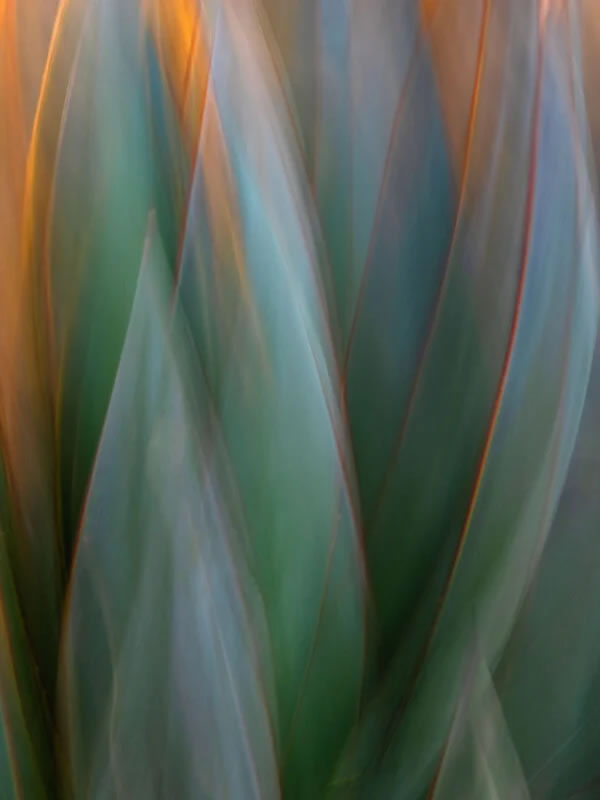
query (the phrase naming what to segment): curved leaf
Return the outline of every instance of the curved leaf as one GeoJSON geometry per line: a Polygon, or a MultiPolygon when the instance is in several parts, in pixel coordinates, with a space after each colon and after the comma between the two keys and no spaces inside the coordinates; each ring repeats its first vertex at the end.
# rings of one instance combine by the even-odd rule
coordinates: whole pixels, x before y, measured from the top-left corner
{"type": "MultiPolygon", "coordinates": [[[[255,590],[230,544],[232,522],[222,496],[211,448],[200,437],[201,410],[193,404],[181,341],[167,323],[168,288],[163,255],[155,232],[151,226],[131,318],[86,501],[68,601],[61,679],[72,786],[75,795],[150,797],[278,797],[276,766],[262,680],[267,676],[258,670],[246,606],[255,590]]],[[[257,603],[252,603],[253,618],[259,613],[257,603]]]]}
{"type": "Polygon", "coordinates": [[[214,32],[211,78],[186,229],[179,292],[205,372],[243,506],[251,568],[261,591],[266,613],[276,683],[278,746],[285,795],[314,796],[322,792],[357,714],[361,687],[363,652],[363,578],[346,441],[336,385],[335,366],[315,260],[309,220],[302,206],[304,191],[298,176],[297,157],[267,50],[250,5],[224,4],[214,32]]]}
{"type": "Polygon", "coordinates": [[[2,458],[0,458],[0,793],[7,798],[42,798],[55,796],[54,779],[52,730],[48,712],[48,698],[43,693],[23,618],[22,609],[13,575],[14,569],[7,544],[17,535],[8,482],[2,458]]]}
{"type": "Polygon", "coordinates": [[[40,351],[47,368],[54,441],[59,474],[57,482],[57,516],[65,537],[68,560],[71,537],[75,531],[131,308],[151,194],[151,155],[139,39],[141,19],[137,1],[89,3],[72,0],[64,5],[60,37],[51,56],[47,80],[41,98],[37,134],[33,142],[29,221],[28,259],[34,268],[34,290],[38,299],[40,351]]]}
{"type": "Polygon", "coordinates": [[[540,24],[530,9],[518,3],[495,5],[490,18],[490,37],[496,25],[510,25],[511,34],[498,37],[516,50],[506,63],[520,63],[519,82],[496,56],[485,63],[471,153],[475,181],[467,175],[438,318],[427,349],[418,388],[378,526],[370,530],[367,546],[375,594],[389,588],[388,603],[396,615],[406,608],[410,615],[387,681],[364,724],[364,752],[382,742],[385,755],[377,767],[382,793],[406,798],[426,785],[454,711],[461,667],[475,635],[485,660],[493,668],[509,633],[554,513],[574,443],[586,390],[597,325],[597,231],[589,183],[581,161],[581,142],[574,119],[568,58],[561,21],[553,16],[540,24]],[[409,606],[408,586],[413,586],[419,563],[427,570],[418,607],[409,606]],[[489,198],[482,196],[478,159],[484,157],[494,169],[489,198]],[[498,80],[502,86],[500,116],[494,123],[486,91],[498,80]],[[469,298],[473,317],[458,316],[460,304],[469,298]],[[377,740],[378,719],[388,720],[381,740],[377,740]],[[440,404],[439,386],[448,390],[440,404]],[[431,546],[429,561],[420,561],[431,546]],[[516,226],[515,207],[522,209],[516,226]],[[522,164],[529,166],[524,183],[522,164]],[[540,38],[532,49],[531,36],[540,38]]]}

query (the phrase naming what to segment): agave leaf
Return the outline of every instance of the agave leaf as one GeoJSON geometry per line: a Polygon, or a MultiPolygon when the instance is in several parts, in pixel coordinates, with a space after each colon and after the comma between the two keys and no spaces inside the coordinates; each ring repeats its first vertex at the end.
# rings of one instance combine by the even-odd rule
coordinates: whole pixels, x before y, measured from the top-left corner
{"type": "MultiPolygon", "coordinates": [[[[524,219],[527,188],[523,176],[531,154],[531,125],[535,78],[535,48],[526,36],[525,13],[508,4],[485,21],[487,44],[481,51],[481,78],[473,77],[470,112],[473,116],[454,222],[432,211],[431,225],[439,232],[447,224],[445,241],[432,246],[427,226],[420,229],[425,269],[413,268],[409,234],[398,242],[405,250],[385,249],[391,235],[398,236],[393,216],[397,196],[403,197],[404,183],[390,182],[387,218],[380,237],[381,254],[373,260],[348,364],[347,398],[359,478],[364,474],[366,483],[361,481],[367,553],[383,638],[383,656],[389,657],[420,596],[432,603],[418,624],[426,633],[442,587],[427,586],[434,564],[442,572],[447,571],[467,510],[502,374],[522,266],[523,223],[515,224],[515,209],[524,219]],[[407,346],[402,359],[394,356],[397,338],[388,334],[391,322],[405,325],[407,346]],[[518,86],[504,78],[504,66],[518,58],[522,60],[523,80],[518,86]],[[398,275],[397,291],[389,291],[386,274],[398,275]],[[483,193],[480,179],[484,163],[489,178],[483,193]],[[406,314],[394,313],[394,303],[406,306],[406,314]],[[371,385],[381,386],[378,392],[364,390],[371,385]],[[390,308],[388,314],[381,314],[381,303],[390,308]],[[445,387],[442,404],[439,387],[445,387]],[[516,23],[523,27],[517,36],[516,23]]],[[[431,153],[439,152],[444,131],[439,128],[438,141],[431,141],[431,153]]],[[[407,159],[406,169],[410,176],[413,159],[407,159]]],[[[420,96],[415,94],[414,104],[420,105],[420,96]]]]}
{"type": "Polygon", "coordinates": [[[496,683],[514,741],[519,750],[533,798],[593,797],[597,790],[599,756],[598,713],[600,699],[600,653],[598,649],[598,604],[596,599],[599,559],[597,533],[600,510],[597,487],[600,438],[597,414],[600,385],[600,363],[596,352],[591,380],[574,456],[554,522],[532,586],[504,655],[496,671],[496,683]]]}
{"type": "Polygon", "coordinates": [[[42,358],[49,364],[48,378],[58,473],[57,504],[59,524],[65,535],[67,556],[79,514],[124,337],[135,286],[152,186],[150,138],[147,123],[140,38],[141,15],[136,1],[81,4],[74,0],[64,8],[62,27],[68,42],[57,42],[41,101],[37,133],[33,143],[29,222],[28,260],[35,266],[35,288],[39,298],[42,358]],[[56,109],[62,109],[57,124],[56,109]]]}
{"type": "Polygon", "coordinates": [[[0,792],[5,798],[20,797],[42,798],[54,795],[52,739],[48,713],[47,699],[43,694],[35,668],[15,584],[7,543],[13,538],[14,514],[11,508],[9,487],[3,463],[0,458],[0,792]]]}
{"type": "MultiPolygon", "coordinates": [[[[274,36],[274,49],[287,102],[297,129],[307,176],[312,187],[325,247],[322,267],[339,359],[344,360],[368,265],[378,257],[373,252],[376,237],[384,238],[380,217],[385,217],[389,182],[404,180],[405,197],[410,197],[416,188],[411,182],[419,171],[408,172],[406,166],[415,156],[427,171],[436,158],[444,160],[444,148],[434,148],[441,135],[435,89],[427,68],[428,50],[419,30],[418,5],[412,1],[396,3],[385,0],[369,3],[318,1],[283,5],[262,0],[274,36]],[[425,147],[416,154],[399,154],[422,134],[431,120],[434,129],[425,147]]],[[[440,239],[447,235],[442,218],[448,190],[442,165],[440,172],[440,199],[430,207],[439,213],[440,239]]],[[[401,232],[412,229],[410,219],[401,232]]],[[[423,188],[427,183],[429,171],[422,180],[423,188]]]]}
{"type": "Polygon", "coordinates": [[[207,379],[241,497],[248,533],[249,560],[265,605],[276,683],[278,746],[284,792],[291,796],[319,796],[358,712],[363,652],[363,579],[345,432],[343,428],[333,354],[315,261],[310,224],[302,204],[304,189],[299,176],[297,155],[265,43],[250,5],[225,3],[213,39],[211,77],[183,249],[179,292],[207,379]]]}
{"type": "MultiPolygon", "coordinates": [[[[365,535],[369,546],[381,485],[386,479],[386,470],[395,457],[396,442],[427,334],[427,329],[443,279],[445,262],[451,238],[454,201],[443,127],[425,39],[420,34],[405,73],[389,138],[377,143],[377,149],[387,148],[386,160],[378,174],[376,208],[365,206],[360,217],[370,219],[368,250],[357,244],[356,250],[361,268],[360,287],[350,308],[350,330],[343,364],[346,399],[365,523],[365,535]]],[[[356,157],[363,164],[363,152],[375,147],[367,139],[359,144],[356,157]]],[[[398,519],[389,528],[396,534],[398,519]]],[[[367,107],[363,112],[367,119],[371,116],[367,107]]],[[[362,186],[363,178],[359,175],[357,185],[362,186]]]]}
{"type": "MultiPolygon", "coordinates": [[[[424,449],[399,450],[400,471],[390,482],[389,510],[367,540],[375,596],[403,574],[403,565],[428,564],[420,559],[438,535],[418,607],[413,608],[387,683],[364,722],[363,751],[377,741],[378,716],[392,720],[384,726],[381,792],[404,798],[423,790],[454,713],[461,666],[476,634],[486,663],[494,664],[508,635],[556,507],[576,434],[586,390],[597,325],[597,232],[589,183],[581,165],[581,152],[572,101],[566,48],[560,24],[553,17],[542,24],[523,4],[505,4],[492,10],[489,25],[511,26],[511,35],[500,38],[516,49],[507,62],[520,64],[518,85],[509,69],[503,78],[497,72],[503,62],[492,57],[484,69],[480,91],[481,127],[475,119],[472,155],[476,190],[472,196],[467,172],[440,309],[403,446],[408,448],[413,437],[424,449]],[[480,192],[478,157],[493,165],[496,150],[500,172],[491,181],[499,195],[483,199],[480,192]],[[500,119],[495,121],[496,139],[486,130],[492,111],[484,104],[489,80],[502,82],[500,119]],[[472,317],[462,315],[459,330],[451,330],[461,298],[471,301],[472,317]],[[433,400],[440,384],[449,387],[442,406],[433,400]],[[387,531],[379,558],[373,542],[387,531]],[[461,338],[469,331],[480,338],[472,342],[461,338]],[[510,146],[510,163],[499,157],[510,146]],[[522,209],[519,224],[515,226],[515,207],[522,209]],[[445,465],[444,481],[434,473],[445,465]],[[397,508],[396,527],[391,526],[393,508],[397,508]],[[523,162],[529,169],[523,186],[523,162]],[[425,452],[431,460],[425,472],[425,452]]],[[[402,580],[386,607],[403,609],[406,584],[402,580]]]]}
{"type": "MultiPolygon", "coordinates": [[[[353,247],[352,269],[349,281],[351,288],[341,306],[340,316],[345,344],[345,362],[349,382],[352,368],[351,338],[360,339],[360,320],[368,311],[372,284],[382,272],[390,278],[389,291],[396,299],[398,286],[383,264],[386,258],[402,260],[410,250],[409,260],[427,265],[426,274],[434,274],[448,240],[454,201],[441,125],[439,101],[431,70],[431,55],[420,24],[417,4],[413,2],[394,3],[384,0],[370,6],[357,2],[353,7],[350,50],[353,202],[351,224],[353,247]],[[429,225],[430,245],[424,241],[420,218],[413,216],[417,208],[422,214],[425,226],[429,225]],[[430,192],[430,181],[437,169],[435,194],[430,192]],[[418,172],[421,176],[421,186],[414,182],[418,172]],[[399,234],[393,235],[393,227],[399,228],[399,234]]],[[[421,291],[415,286],[415,303],[420,303],[421,291]]],[[[338,275],[338,285],[344,278],[338,275]]]]}
{"type": "MultiPolygon", "coordinates": [[[[496,680],[515,742],[519,748],[533,797],[593,797],[598,787],[597,726],[594,717],[598,699],[598,654],[595,647],[596,605],[593,596],[594,574],[597,564],[593,532],[597,526],[597,493],[593,487],[597,464],[598,437],[597,408],[599,386],[598,350],[597,344],[591,378],[573,459],[546,549],[536,558],[534,578],[505,653],[498,667],[496,680]],[[525,716],[522,702],[525,695],[532,713],[525,716]]],[[[591,194],[590,184],[594,183],[587,156],[586,108],[583,101],[582,62],[578,48],[580,28],[575,10],[568,4],[561,17],[563,38],[571,81],[572,123],[581,134],[581,146],[577,160],[579,183],[591,194]]],[[[597,259],[594,255],[597,237],[595,208],[579,197],[579,215],[583,244],[588,246],[592,260],[589,280],[578,285],[575,314],[583,314],[597,298],[597,259]]]]}
{"type": "Polygon", "coordinates": [[[509,797],[518,800],[529,800],[530,795],[517,753],[514,746],[492,678],[485,663],[475,652],[470,661],[444,751],[428,793],[429,800],[442,800],[460,797],[484,800],[496,800],[509,797]]]}
{"type": "Polygon", "coordinates": [[[52,455],[50,451],[46,399],[41,390],[42,379],[36,348],[36,331],[28,292],[31,273],[22,262],[21,238],[24,222],[24,197],[27,192],[27,161],[34,105],[40,85],[56,4],[51,0],[40,10],[35,2],[7,0],[0,9],[0,110],[3,120],[0,148],[0,240],[2,244],[2,263],[0,267],[0,316],[2,323],[0,350],[0,424],[3,436],[3,456],[10,479],[14,522],[4,530],[6,552],[13,572],[15,588],[22,604],[23,623],[31,642],[33,654],[49,697],[53,692],[59,623],[60,571],[59,553],[53,520],[51,469],[52,455]]]}
{"type": "MultiPolygon", "coordinates": [[[[528,207],[530,229],[524,231],[521,305],[514,318],[514,339],[509,338],[507,353],[480,467],[462,533],[470,538],[461,540],[445,594],[447,619],[468,609],[479,585],[489,594],[504,545],[507,560],[502,567],[512,579],[511,593],[526,580],[521,566],[536,558],[549,527],[564,480],[578,428],[587,386],[597,327],[598,295],[596,267],[597,251],[597,227],[591,189],[583,158],[582,119],[578,119],[573,94],[572,56],[561,19],[553,17],[541,24],[533,136],[532,165],[529,172],[528,207]],[[561,156],[563,168],[550,170],[548,165],[561,156]],[[515,461],[524,444],[528,454],[515,461]],[[513,507],[505,510],[508,497],[513,507]],[[563,200],[570,195],[568,208],[563,200]]],[[[510,619],[510,602],[503,591],[502,602],[494,612],[495,625],[498,612],[510,619]]],[[[483,647],[491,646],[496,634],[485,633],[483,647]]]]}
{"type": "MultiPolygon", "coordinates": [[[[482,575],[486,562],[493,571],[500,547],[520,540],[526,552],[537,540],[537,534],[523,535],[520,527],[531,513],[527,528],[533,532],[548,524],[548,506],[553,509],[571,451],[587,382],[596,324],[596,281],[592,267],[596,243],[590,191],[585,174],[578,168],[579,142],[573,130],[569,83],[561,42],[553,27],[549,35],[544,27],[540,32],[540,43],[530,72],[535,89],[531,101],[533,113],[525,130],[523,155],[529,157],[529,176],[522,187],[516,162],[513,169],[504,169],[508,186],[499,185],[503,190],[512,189],[515,205],[503,199],[488,228],[469,205],[471,201],[467,176],[462,209],[464,213],[450,258],[461,256],[464,264],[482,232],[487,240],[472,288],[481,347],[485,349],[487,366],[496,365],[494,390],[479,440],[477,468],[467,486],[468,503],[463,508],[459,538],[449,547],[453,558],[449,581],[455,578],[457,609],[462,609],[475,585],[458,574],[482,575]],[[492,298],[478,280],[493,281],[499,263],[504,264],[504,275],[517,274],[518,281],[498,275],[497,295],[492,298]],[[515,245],[497,255],[492,246],[498,233],[511,235],[515,245]],[[494,328],[488,328],[480,311],[493,299],[498,312],[494,328]],[[519,197],[524,201],[522,223],[514,226],[514,209],[519,197]],[[561,171],[545,166],[561,153],[561,171]],[[526,441],[526,454],[514,459],[526,441]],[[560,185],[560,199],[550,202],[560,185]],[[566,194],[572,198],[567,208],[563,200],[566,194]],[[551,223],[560,216],[561,226],[551,223]]],[[[527,21],[527,11],[516,5],[504,12],[506,22],[527,21]]],[[[443,331],[443,306],[425,371],[435,368],[435,340],[443,331]]],[[[503,95],[510,110],[512,82],[509,74],[503,95]]],[[[419,413],[428,378],[424,372],[423,392],[415,403],[415,416],[419,413]]],[[[519,46],[517,33],[512,37],[523,59],[527,38],[519,46]]],[[[451,584],[446,580],[442,598],[448,601],[451,584]]],[[[509,132],[499,125],[498,137],[509,132]]],[[[487,119],[487,108],[481,107],[482,118],[487,119]]],[[[450,282],[445,304],[450,306],[450,282]]],[[[487,396],[482,383],[480,400],[487,396]]],[[[465,373],[475,381],[477,372],[465,373]]],[[[538,22],[530,17],[535,32],[538,22]]]]}
{"type": "Polygon", "coordinates": [[[277,797],[277,774],[263,684],[266,675],[258,672],[246,603],[253,590],[241,562],[230,547],[231,519],[214,470],[213,451],[200,437],[201,410],[195,405],[187,376],[184,345],[167,323],[168,286],[160,243],[151,226],[131,317],[86,501],[69,594],[61,679],[74,795],[149,797],[277,797]]]}
{"type": "MultiPolygon", "coordinates": [[[[339,331],[334,330],[345,393],[368,548],[370,544],[370,526],[387,468],[392,460],[404,409],[409,402],[414,378],[442,279],[451,236],[454,210],[453,182],[446,150],[445,133],[426,39],[420,29],[418,4],[382,2],[371,3],[312,3],[304,9],[308,21],[313,16],[313,28],[305,22],[294,39],[287,19],[266,2],[287,75],[294,75],[298,53],[306,51],[305,38],[315,39],[319,54],[314,67],[317,110],[315,124],[302,121],[315,143],[305,148],[305,160],[314,149],[315,198],[334,285],[334,302],[328,292],[330,322],[338,321],[339,331]]],[[[422,577],[421,569],[414,570],[396,543],[401,511],[398,503],[397,516],[386,523],[389,539],[380,539],[372,560],[391,560],[386,574],[381,564],[375,563],[374,592],[388,646],[396,635],[390,615],[403,612],[396,595],[407,586],[407,607],[412,607],[414,582],[422,577]],[[402,559],[407,575],[395,571],[402,559]]],[[[301,119],[304,106],[292,90],[292,101],[301,119]]]]}

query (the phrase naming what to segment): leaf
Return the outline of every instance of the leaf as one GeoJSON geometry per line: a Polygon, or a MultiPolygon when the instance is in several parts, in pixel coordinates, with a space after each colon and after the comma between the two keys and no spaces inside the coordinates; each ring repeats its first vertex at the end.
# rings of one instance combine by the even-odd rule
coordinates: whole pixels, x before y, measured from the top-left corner
{"type": "MultiPolygon", "coordinates": [[[[382,488],[394,458],[406,410],[411,401],[411,392],[444,276],[445,264],[450,243],[455,202],[439,106],[428,51],[420,34],[405,70],[390,132],[377,144],[387,155],[378,174],[379,182],[371,190],[375,207],[365,206],[360,219],[370,220],[368,247],[357,246],[361,275],[356,298],[350,305],[350,331],[344,359],[345,394],[365,523],[365,536],[369,550],[382,488]]],[[[358,146],[356,157],[366,167],[370,161],[369,152],[373,144],[365,137],[358,146]]],[[[374,578],[376,595],[382,590],[381,575],[374,578]]],[[[391,19],[390,28],[403,23],[391,19]]],[[[363,179],[358,175],[357,188],[363,185],[363,179]]],[[[384,617],[387,610],[379,608],[384,617]]]]}
{"type": "Polygon", "coordinates": [[[53,441],[59,473],[56,486],[58,526],[63,531],[67,560],[115,374],[134,294],[152,188],[150,136],[148,130],[141,55],[138,43],[141,21],[137,0],[85,4],[75,0],[65,4],[42,95],[36,135],[32,144],[28,250],[40,343],[40,359],[47,367],[45,390],[49,391],[53,441]]]}
{"type": "Polygon", "coordinates": [[[520,751],[524,769],[534,797],[569,798],[596,778],[598,769],[599,654],[597,644],[598,615],[596,597],[598,558],[597,535],[599,510],[596,487],[599,433],[597,414],[599,383],[598,354],[596,350],[591,380],[574,456],[553,525],[533,583],[503,657],[498,666],[496,682],[513,738],[520,751]]]}
{"type": "Polygon", "coordinates": [[[489,36],[500,26],[499,43],[510,42],[507,64],[520,63],[519,82],[497,56],[486,61],[468,169],[439,312],[424,358],[424,365],[377,524],[368,532],[367,547],[374,594],[383,612],[393,614],[401,637],[386,680],[363,723],[363,760],[383,750],[377,768],[383,777],[383,794],[401,782],[394,796],[408,796],[422,788],[442,746],[455,708],[461,666],[476,634],[485,661],[493,667],[509,634],[556,508],[574,443],[586,391],[597,326],[597,234],[589,183],[581,161],[581,144],[571,98],[569,60],[560,22],[553,17],[540,24],[523,5],[493,6],[489,36]],[[490,196],[481,194],[479,157],[490,167],[490,196]],[[498,95],[503,100],[498,119],[492,117],[498,95]],[[486,94],[499,81],[502,90],[486,94]],[[510,25],[510,37],[501,34],[510,25]]]}
{"type": "Polygon", "coordinates": [[[51,728],[48,713],[47,698],[43,694],[23,619],[21,606],[15,584],[7,542],[14,537],[14,514],[11,509],[10,492],[3,461],[0,458],[0,791],[3,797],[45,798],[54,796],[53,782],[54,776],[51,728]]]}
{"type": "MultiPolygon", "coordinates": [[[[44,65],[57,10],[54,0],[39,8],[35,2],[7,0],[0,9],[0,105],[5,122],[0,147],[0,236],[3,252],[0,280],[0,315],[3,321],[2,342],[0,346],[0,420],[5,467],[10,480],[14,521],[4,531],[6,551],[20,603],[24,628],[29,639],[35,664],[41,675],[47,700],[52,703],[60,611],[61,574],[60,551],[54,523],[51,468],[53,459],[50,447],[46,397],[41,390],[43,378],[38,357],[36,319],[31,303],[32,270],[22,263],[22,235],[27,241],[30,220],[24,210],[24,196],[29,197],[31,175],[35,168],[29,139],[36,139],[37,121],[31,131],[38,91],[47,83],[44,65]]],[[[57,17],[53,39],[58,41],[62,37],[61,15],[57,17]]]]}
{"type": "MultiPolygon", "coordinates": [[[[322,271],[333,335],[340,362],[344,362],[366,272],[379,254],[373,252],[373,242],[381,227],[380,217],[386,215],[387,184],[396,179],[396,162],[405,163],[400,179],[405,181],[406,198],[415,190],[410,182],[419,172],[415,169],[408,174],[407,165],[416,154],[427,170],[428,154],[444,159],[444,147],[436,155],[434,139],[439,136],[437,99],[427,68],[428,55],[419,31],[418,7],[413,1],[396,3],[380,0],[367,4],[319,0],[309,3],[278,3],[262,0],[274,36],[275,61],[300,145],[323,237],[322,271]],[[430,145],[420,155],[418,136],[432,114],[433,125],[430,145]],[[412,154],[400,155],[402,146],[416,148],[412,154]],[[420,90],[425,102],[415,100],[420,90]]],[[[430,207],[440,212],[448,201],[443,165],[439,174],[441,190],[439,200],[430,207]]],[[[441,218],[441,241],[446,232],[441,218]]],[[[409,220],[404,231],[413,227],[409,220]]]]}
{"type": "Polygon", "coordinates": [[[263,684],[268,675],[259,670],[248,612],[258,621],[259,606],[247,607],[255,591],[242,561],[231,547],[232,521],[219,483],[213,447],[201,438],[202,409],[196,406],[189,382],[183,341],[168,323],[166,309],[169,294],[163,254],[156,233],[151,224],[131,318],[88,493],[75,559],[68,602],[60,686],[74,795],[152,797],[277,797],[277,773],[263,684]]]}
{"type": "Polygon", "coordinates": [[[265,44],[250,6],[225,3],[215,28],[210,82],[184,244],[179,294],[204,370],[237,485],[247,527],[249,561],[264,603],[274,668],[278,746],[284,794],[291,796],[317,796],[322,792],[357,715],[363,668],[363,576],[347,441],[342,418],[333,353],[315,258],[309,218],[303,208],[304,189],[298,169],[298,156],[265,44]]]}
{"type": "Polygon", "coordinates": [[[529,791],[503,713],[491,675],[481,657],[473,654],[469,667],[445,749],[428,792],[428,798],[440,800],[458,797],[496,800],[503,797],[519,800],[529,800],[529,791]]]}

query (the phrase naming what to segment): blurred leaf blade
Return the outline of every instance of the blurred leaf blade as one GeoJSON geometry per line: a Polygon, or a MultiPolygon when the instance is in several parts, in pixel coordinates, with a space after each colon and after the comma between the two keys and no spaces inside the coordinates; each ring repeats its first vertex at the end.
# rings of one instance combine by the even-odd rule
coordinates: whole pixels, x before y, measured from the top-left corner
{"type": "Polygon", "coordinates": [[[298,155],[262,34],[250,10],[225,4],[214,34],[212,71],[205,111],[179,290],[207,379],[241,497],[247,527],[250,563],[263,597],[274,659],[280,755],[285,793],[300,797],[320,790],[326,782],[358,712],[363,660],[363,575],[347,444],[335,381],[335,363],[309,221],[300,203],[305,193],[295,167],[298,155]],[[340,664],[339,649],[348,655],[340,664]]]}
{"type": "Polygon", "coordinates": [[[186,384],[186,369],[167,319],[168,286],[159,241],[151,226],[128,332],[87,498],[70,591],[61,687],[76,797],[87,787],[95,796],[124,792],[132,796],[195,796],[277,797],[277,773],[263,691],[247,638],[251,635],[243,603],[243,592],[253,588],[244,580],[230,548],[227,511],[220,503],[210,451],[202,448],[192,410],[194,394],[186,384]],[[129,440],[118,471],[114,472],[114,450],[127,432],[129,440]]]}

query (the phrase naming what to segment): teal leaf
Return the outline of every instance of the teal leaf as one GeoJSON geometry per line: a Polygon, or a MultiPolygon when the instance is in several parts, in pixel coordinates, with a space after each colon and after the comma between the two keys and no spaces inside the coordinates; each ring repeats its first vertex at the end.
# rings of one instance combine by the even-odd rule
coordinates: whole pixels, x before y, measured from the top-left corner
{"type": "Polygon", "coordinates": [[[255,641],[260,614],[252,582],[233,545],[232,522],[221,489],[212,444],[202,438],[202,414],[195,402],[196,391],[190,387],[184,342],[168,319],[169,288],[161,245],[151,222],[132,313],[85,504],[68,597],[60,684],[65,736],[69,755],[69,781],[74,795],[148,797],[278,797],[278,781],[271,724],[266,701],[268,674],[258,665],[264,642],[255,641]]]}
{"type": "Polygon", "coordinates": [[[217,23],[213,42],[212,80],[203,121],[202,146],[193,185],[179,292],[208,385],[246,521],[249,562],[264,604],[274,671],[278,744],[284,794],[291,796],[317,796],[324,788],[358,713],[363,667],[365,586],[349,447],[340,404],[339,384],[310,222],[303,206],[304,188],[297,149],[262,33],[251,11],[226,7],[217,23]]]}

